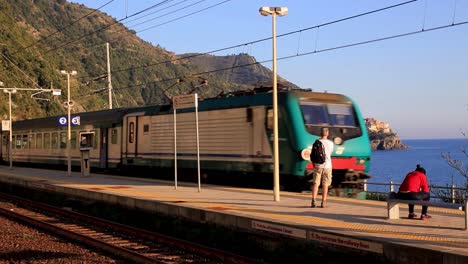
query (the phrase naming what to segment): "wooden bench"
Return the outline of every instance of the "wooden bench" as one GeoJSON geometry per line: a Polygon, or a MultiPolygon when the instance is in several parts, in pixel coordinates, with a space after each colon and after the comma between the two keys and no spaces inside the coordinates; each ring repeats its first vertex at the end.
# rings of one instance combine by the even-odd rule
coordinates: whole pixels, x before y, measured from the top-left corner
{"type": "Polygon", "coordinates": [[[468,204],[468,200],[465,201],[465,204],[459,204],[439,202],[435,202],[416,200],[406,200],[394,198],[388,198],[387,201],[388,219],[400,219],[400,211],[399,204],[412,204],[422,206],[434,207],[445,208],[455,209],[459,210],[464,211],[465,224],[463,230],[467,230],[468,226],[468,216],[466,208],[468,204]]]}

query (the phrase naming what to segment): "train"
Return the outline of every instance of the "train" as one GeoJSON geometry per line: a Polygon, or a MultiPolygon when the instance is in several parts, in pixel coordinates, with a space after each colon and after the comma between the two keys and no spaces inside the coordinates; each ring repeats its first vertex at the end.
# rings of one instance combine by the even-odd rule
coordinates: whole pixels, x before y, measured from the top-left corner
{"type": "Polygon", "coordinates": [[[354,187],[364,180],[371,177],[368,173],[371,163],[371,148],[366,126],[358,105],[346,95],[300,89],[281,88],[277,90],[277,116],[274,115],[272,87],[259,87],[254,89],[227,93],[211,98],[198,98],[195,105],[176,108],[174,102],[158,105],[111,109],[72,114],[69,129],[66,115],[23,120],[13,122],[11,146],[8,131],[2,131],[0,161],[5,164],[12,163],[32,166],[63,167],[69,164],[77,171],[82,165],[83,148],[86,144],[90,169],[97,172],[103,171],[158,178],[170,178],[179,175],[179,179],[191,181],[195,177],[202,178],[203,182],[235,184],[263,188],[273,187],[274,158],[273,154],[274,124],[275,116],[278,123],[279,170],[281,190],[308,191],[313,166],[308,157],[313,142],[318,138],[322,127],[329,127],[329,139],[336,143],[332,154],[333,172],[332,189],[350,185],[354,187]],[[68,133],[70,133],[70,148],[68,149],[68,133]]]}

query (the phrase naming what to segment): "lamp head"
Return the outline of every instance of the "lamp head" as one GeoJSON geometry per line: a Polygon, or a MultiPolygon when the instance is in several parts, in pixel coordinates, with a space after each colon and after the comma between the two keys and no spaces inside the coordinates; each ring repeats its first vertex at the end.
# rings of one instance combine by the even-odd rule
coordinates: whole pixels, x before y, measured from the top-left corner
{"type": "Polygon", "coordinates": [[[264,16],[267,16],[273,13],[272,12],[270,9],[272,8],[268,7],[264,6],[265,7],[261,7],[259,10],[260,14],[264,16]]]}
{"type": "Polygon", "coordinates": [[[280,16],[284,16],[288,14],[288,8],[286,7],[276,7],[275,9],[275,13],[280,16]]]}
{"type": "Polygon", "coordinates": [[[15,93],[18,91],[15,89],[6,89],[2,91],[5,93],[15,93]]]}
{"type": "Polygon", "coordinates": [[[68,72],[64,70],[61,70],[60,73],[63,74],[68,75],[66,74],[75,75],[77,74],[77,71],[74,70],[69,72],[68,72]]]}
{"type": "Polygon", "coordinates": [[[4,85],[4,84],[1,80],[0,82],[0,87],[3,87],[4,85]]]}
{"type": "Polygon", "coordinates": [[[288,14],[288,8],[286,7],[268,7],[264,6],[259,9],[260,14],[264,16],[272,15],[274,14],[279,16],[283,16],[288,14]]]}

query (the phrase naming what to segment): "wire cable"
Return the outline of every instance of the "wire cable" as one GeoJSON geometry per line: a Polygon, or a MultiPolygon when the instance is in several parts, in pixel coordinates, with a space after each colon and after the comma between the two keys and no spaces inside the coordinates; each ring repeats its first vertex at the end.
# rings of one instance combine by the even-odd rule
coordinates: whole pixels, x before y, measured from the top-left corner
{"type": "MultiPolygon", "coordinates": [[[[254,44],[270,40],[272,39],[272,37],[268,37],[249,42],[235,45],[224,48],[217,49],[202,53],[194,54],[186,56],[179,57],[179,58],[166,61],[157,62],[149,64],[143,65],[122,69],[113,70],[112,72],[115,73],[144,68],[177,61],[188,59],[204,55],[209,54],[215,53],[240,47],[254,44]]],[[[351,16],[336,20],[317,25],[294,31],[278,35],[277,34],[277,38],[288,36],[294,34],[299,33],[317,28],[317,36],[315,45],[317,48],[318,32],[318,28],[342,22],[353,19],[383,11],[418,1],[419,0],[411,0],[405,2],[370,11],[351,16]]],[[[80,78],[88,78],[91,76],[84,76],[80,78]]],[[[102,73],[98,75],[99,77],[102,73]]]]}
{"type": "Polygon", "coordinates": [[[71,26],[85,18],[91,15],[114,1],[116,0],[111,0],[106,3],[98,8],[74,21],[73,21],[69,24],[48,35],[33,43],[25,47],[20,47],[14,52],[11,54],[13,55],[17,53],[25,50],[36,45],[60,32],[64,31],[67,28],[71,26]]]}
{"type": "Polygon", "coordinates": [[[124,18],[120,19],[121,20],[116,20],[110,24],[102,27],[95,30],[76,39],[67,42],[61,45],[51,49],[43,53],[44,55],[64,47],[67,46],[72,43],[79,41],[92,35],[103,30],[110,28],[110,27],[127,19],[138,15],[142,13],[152,9],[169,1],[171,0],[165,0],[161,2],[144,9],[124,18]]]}
{"type": "MultiPolygon", "coordinates": [[[[384,41],[394,39],[405,37],[413,35],[435,31],[468,24],[468,21],[460,22],[421,30],[408,32],[389,36],[375,39],[352,43],[344,45],[321,49],[321,50],[312,51],[294,55],[280,57],[276,60],[284,60],[315,54],[342,49],[363,45],[384,41]]],[[[272,62],[272,58],[268,60],[260,61],[246,64],[233,66],[231,67],[212,70],[203,72],[193,73],[186,75],[167,79],[144,83],[129,86],[120,88],[113,88],[119,91],[145,85],[165,82],[183,79],[190,76],[199,76],[222,71],[230,70],[236,68],[246,67],[260,64],[272,62]]]]}

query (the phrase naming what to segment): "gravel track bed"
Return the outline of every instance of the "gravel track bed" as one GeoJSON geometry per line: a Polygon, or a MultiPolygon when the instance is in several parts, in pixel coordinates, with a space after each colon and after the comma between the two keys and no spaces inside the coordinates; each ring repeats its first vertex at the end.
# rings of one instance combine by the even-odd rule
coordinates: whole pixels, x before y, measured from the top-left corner
{"type": "Polygon", "coordinates": [[[98,263],[102,264],[111,263],[126,263],[116,258],[103,256],[104,253],[100,253],[65,240],[59,237],[53,236],[36,229],[20,224],[0,215],[0,264],[9,263],[29,263],[33,264],[46,263],[81,263],[98,263]]]}

